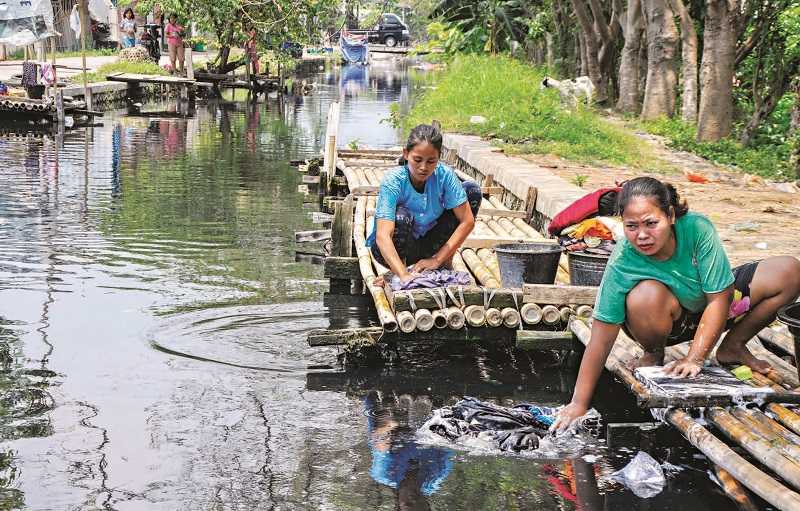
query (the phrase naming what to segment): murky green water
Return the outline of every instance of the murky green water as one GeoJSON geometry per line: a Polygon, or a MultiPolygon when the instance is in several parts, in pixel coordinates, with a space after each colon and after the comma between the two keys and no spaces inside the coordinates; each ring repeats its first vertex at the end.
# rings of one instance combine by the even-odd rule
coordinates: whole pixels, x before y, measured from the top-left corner
{"type": "MultiPolygon", "coordinates": [[[[344,304],[328,310],[322,298],[327,286],[319,266],[295,261],[294,231],[315,228],[297,188],[301,177],[286,161],[319,154],[329,102],[342,96],[342,138],[375,147],[397,145],[400,135],[384,119],[395,101],[406,109],[425,77],[400,66],[377,62],[369,68],[315,73],[309,78],[318,84],[315,95],[249,105],[240,101],[201,104],[193,117],[128,115],[123,111],[108,113],[102,127],[68,133],[62,140],[47,136],[0,135],[0,508],[5,509],[471,509],[729,509],[707,478],[702,463],[683,469],[660,496],[645,501],[605,479],[634,453],[596,450],[600,461],[480,456],[415,444],[411,434],[430,410],[467,394],[489,399],[560,404],[569,398],[574,376],[550,356],[533,359],[522,353],[436,345],[403,350],[396,365],[345,372],[339,367],[335,349],[308,349],[304,333],[311,328],[367,322],[365,312],[344,304]]],[[[632,412],[625,392],[607,381],[601,395],[604,413],[624,419],[632,412]]],[[[175,112],[174,103],[147,105],[146,111],[175,112]]],[[[676,465],[692,459],[665,452],[676,465]]]]}

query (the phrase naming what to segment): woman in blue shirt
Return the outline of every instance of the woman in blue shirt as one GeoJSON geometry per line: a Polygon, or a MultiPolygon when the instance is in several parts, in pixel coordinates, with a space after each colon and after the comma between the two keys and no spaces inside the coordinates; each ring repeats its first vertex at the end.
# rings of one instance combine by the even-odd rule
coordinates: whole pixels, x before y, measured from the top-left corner
{"type": "Polygon", "coordinates": [[[436,127],[429,125],[418,125],[411,132],[403,152],[405,164],[387,173],[382,180],[376,206],[374,227],[367,243],[377,261],[388,268],[404,282],[411,280],[415,273],[449,266],[453,256],[473,229],[482,197],[480,187],[472,181],[461,182],[452,169],[439,162],[442,146],[442,135],[436,127]]]}

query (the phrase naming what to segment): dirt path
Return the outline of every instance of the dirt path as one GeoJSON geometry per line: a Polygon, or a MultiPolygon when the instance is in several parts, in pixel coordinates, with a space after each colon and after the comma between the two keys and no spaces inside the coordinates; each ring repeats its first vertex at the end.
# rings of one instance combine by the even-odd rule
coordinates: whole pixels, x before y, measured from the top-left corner
{"type": "Polygon", "coordinates": [[[792,255],[800,258],[800,191],[794,183],[771,184],[756,176],[746,175],[715,164],[691,154],[668,149],[660,137],[637,132],[638,136],[649,146],[659,160],[664,163],[662,171],[649,173],[623,167],[590,166],[568,162],[552,155],[524,155],[523,158],[547,168],[572,184],[584,180],[582,187],[588,191],[643,175],[650,175],[672,183],[692,209],[708,216],[715,223],[733,265],[776,255],[792,255]],[[684,171],[708,178],[708,183],[690,182],[684,171]]]}

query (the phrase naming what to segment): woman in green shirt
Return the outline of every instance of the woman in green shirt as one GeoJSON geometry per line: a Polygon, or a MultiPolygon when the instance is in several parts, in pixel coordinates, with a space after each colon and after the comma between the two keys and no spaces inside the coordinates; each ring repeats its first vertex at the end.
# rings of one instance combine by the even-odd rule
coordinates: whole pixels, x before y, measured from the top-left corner
{"type": "Polygon", "coordinates": [[[627,182],[620,193],[619,201],[626,238],[619,243],[609,260],[598,294],[589,343],[582,360],[572,400],[562,411],[553,427],[558,430],[565,429],[588,410],[594,389],[620,328],[643,347],[644,355],[637,362],[638,366],[663,365],[664,347],[692,339],[688,355],[665,366],[666,373],[681,377],[694,377],[699,373],[704,362],[724,331],[729,331],[717,351],[717,360],[722,364],[744,364],[759,372],[766,372],[770,364],[753,356],[745,345],[759,331],[773,321],[780,307],[796,300],[800,292],[800,262],[793,257],[775,257],[743,265],[732,270],[714,226],[706,217],[689,211],[673,186],[649,177],[640,177],[627,182]]]}

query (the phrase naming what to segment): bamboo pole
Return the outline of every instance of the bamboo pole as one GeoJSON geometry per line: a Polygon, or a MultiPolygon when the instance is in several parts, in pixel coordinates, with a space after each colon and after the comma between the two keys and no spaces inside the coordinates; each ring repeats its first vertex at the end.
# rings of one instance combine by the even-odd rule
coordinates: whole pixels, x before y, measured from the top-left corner
{"type": "Polygon", "coordinates": [[[533,303],[526,303],[521,307],[520,311],[521,320],[525,322],[526,324],[531,325],[539,324],[542,319],[542,310],[537,304],[533,303]]]}
{"type": "MultiPolygon", "coordinates": [[[[411,304],[412,300],[417,308],[433,309],[439,306],[436,301],[427,290],[423,289],[397,291],[393,293],[393,305],[396,312],[403,310],[412,310],[411,304]]],[[[485,293],[483,288],[472,286],[448,286],[450,291],[461,300],[463,295],[463,303],[457,305],[485,305],[485,293]]],[[[522,302],[522,291],[518,289],[506,288],[497,288],[491,302],[494,307],[514,307],[522,302]]]]}
{"type": "Polygon", "coordinates": [[[789,431],[759,411],[755,410],[740,408],[734,408],[732,414],[738,419],[774,446],[778,447],[784,455],[788,457],[797,463],[800,463],[800,437],[789,431]]]}
{"type": "Polygon", "coordinates": [[[372,260],[370,251],[366,246],[365,231],[365,216],[366,202],[365,198],[359,198],[356,204],[353,235],[360,269],[363,279],[373,298],[378,315],[379,320],[385,331],[389,332],[393,332],[398,329],[398,325],[382,287],[376,286],[374,282],[376,277],[372,265],[372,260]]]}
{"type": "Polygon", "coordinates": [[[396,317],[398,325],[400,330],[405,333],[409,333],[413,332],[416,328],[416,321],[414,316],[411,312],[403,311],[398,313],[396,317]]]}
{"type": "Polygon", "coordinates": [[[499,281],[486,266],[482,260],[478,256],[474,250],[470,249],[462,249],[461,254],[464,261],[469,267],[479,283],[487,287],[496,288],[500,288],[501,286],[499,281]]]}
{"type": "Polygon", "coordinates": [[[582,319],[591,319],[593,312],[593,307],[586,305],[579,305],[575,310],[576,315],[582,319]]]}
{"type": "Polygon", "coordinates": [[[470,305],[464,308],[464,314],[467,324],[473,327],[479,327],[484,325],[486,321],[486,313],[484,307],[479,305],[470,305]]]}
{"type": "Polygon", "coordinates": [[[476,236],[485,237],[496,236],[496,233],[493,232],[483,220],[476,220],[475,224],[475,228],[473,232],[476,236]]]}
{"type": "Polygon", "coordinates": [[[503,321],[504,326],[511,328],[516,328],[520,325],[521,319],[520,312],[513,308],[508,307],[503,309],[502,309],[501,313],[503,321]]]}
{"type": "Polygon", "coordinates": [[[450,329],[454,330],[458,330],[463,328],[465,323],[465,316],[462,310],[456,306],[452,306],[445,309],[444,313],[447,320],[447,325],[450,329]]]}
{"type": "Polygon", "coordinates": [[[758,508],[753,502],[746,490],[728,471],[716,464],[712,463],[717,479],[722,489],[727,496],[736,503],[739,511],[758,511],[758,508]]]}
{"type": "Polygon", "coordinates": [[[434,319],[432,314],[430,310],[426,309],[418,309],[414,314],[414,318],[416,322],[416,326],[418,330],[425,332],[431,330],[434,326],[434,319]]]}
{"type": "Polygon", "coordinates": [[[561,314],[560,310],[556,307],[552,305],[545,305],[542,309],[542,321],[546,324],[550,325],[554,325],[558,324],[561,320],[561,314]]]}
{"type": "Polygon", "coordinates": [[[86,51],[86,38],[88,31],[90,20],[88,10],[88,0],[79,0],[80,35],[81,42],[82,80],[84,92],[84,99],[87,109],[92,110],[93,108],[91,97],[91,94],[88,87],[87,76],[86,51]]]}
{"type": "Polygon", "coordinates": [[[729,472],[732,476],[765,500],[780,509],[787,510],[795,510],[800,509],[800,495],[789,489],[751,464],[690,417],[684,410],[676,409],[667,412],[666,420],[677,428],[688,441],[702,452],[713,462],[729,472]]]}
{"type": "Polygon", "coordinates": [[[766,327],[756,334],[761,341],[776,346],[790,355],[795,355],[794,341],[786,335],[769,327],[766,327]]]}
{"type": "Polygon", "coordinates": [[[512,234],[504,228],[493,218],[488,218],[490,219],[485,220],[486,225],[498,236],[506,238],[511,238],[512,234]]]}
{"type": "Polygon", "coordinates": [[[520,229],[509,219],[504,217],[497,218],[497,223],[504,229],[513,237],[526,238],[532,237],[527,233],[520,229]]]}
{"type": "Polygon", "coordinates": [[[499,268],[499,263],[496,255],[494,251],[485,248],[477,249],[477,254],[484,264],[487,267],[498,282],[502,282],[501,276],[499,268]]]}
{"type": "Polygon", "coordinates": [[[777,403],[771,403],[766,406],[766,410],[775,416],[776,419],[782,424],[797,434],[800,434],[800,416],[793,411],[777,403]]]}
{"type": "Polygon", "coordinates": [[[474,277],[465,263],[460,253],[456,251],[453,256],[451,263],[454,270],[464,272],[468,274],[470,279],[470,285],[475,286],[476,282],[474,277]]]}
{"type": "Polygon", "coordinates": [[[544,238],[536,229],[526,223],[523,219],[517,218],[512,218],[511,221],[516,227],[525,233],[528,237],[535,238],[544,238]]]}
{"type": "Polygon", "coordinates": [[[500,327],[503,323],[503,317],[500,309],[495,307],[491,307],[486,310],[485,314],[486,316],[486,324],[491,327],[500,327]]]}
{"type": "Polygon", "coordinates": [[[559,310],[560,316],[561,321],[565,323],[568,321],[571,315],[576,315],[576,311],[571,308],[572,307],[566,306],[565,307],[561,307],[559,310]]]}
{"type": "Polygon", "coordinates": [[[723,432],[727,437],[741,446],[746,450],[756,459],[796,488],[800,487],[800,465],[784,456],[779,449],[770,442],[760,437],[748,429],[738,420],[725,409],[717,407],[711,407],[706,414],[711,423],[723,432]]]}
{"type": "Polygon", "coordinates": [[[447,317],[445,311],[440,309],[432,311],[432,315],[434,327],[441,329],[446,328],[448,325],[447,317]]]}
{"type": "MultiPolygon", "coordinates": [[[[618,337],[606,361],[605,365],[606,369],[618,375],[637,397],[639,403],[647,402],[652,397],[650,391],[644,387],[642,383],[636,379],[626,364],[626,360],[630,358],[630,354],[626,352],[626,346],[630,342],[634,342],[624,338],[618,337]]],[[[582,344],[588,346],[591,338],[591,332],[588,326],[582,321],[576,318],[571,318],[568,324],[570,329],[582,344]]]]}

